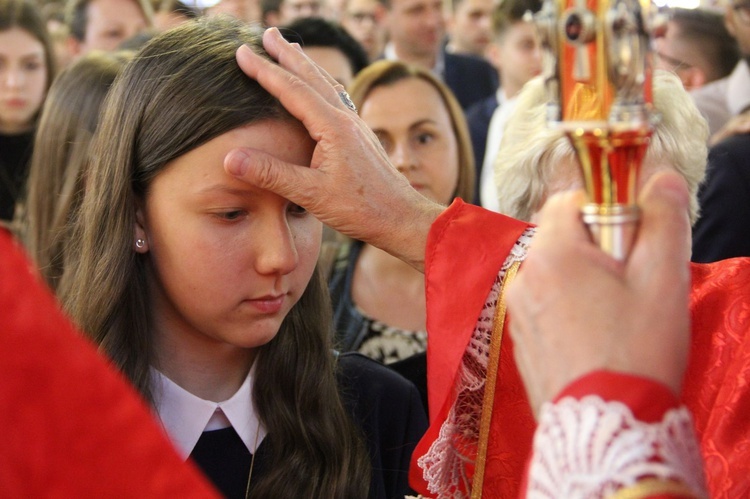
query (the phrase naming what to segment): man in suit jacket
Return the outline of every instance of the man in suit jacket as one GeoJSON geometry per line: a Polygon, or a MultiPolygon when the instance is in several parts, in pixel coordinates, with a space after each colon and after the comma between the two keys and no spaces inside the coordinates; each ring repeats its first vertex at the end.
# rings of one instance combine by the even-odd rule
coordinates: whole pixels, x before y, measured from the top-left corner
{"type": "Polygon", "coordinates": [[[436,74],[452,89],[462,107],[466,109],[475,102],[494,93],[498,84],[496,72],[489,63],[478,57],[447,53],[444,48],[445,24],[441,0],[384,0],[386,11],[385,23],[390,35],[390,40],[385,49],[385,59],[396,59],[432,70],[436,74]]]}

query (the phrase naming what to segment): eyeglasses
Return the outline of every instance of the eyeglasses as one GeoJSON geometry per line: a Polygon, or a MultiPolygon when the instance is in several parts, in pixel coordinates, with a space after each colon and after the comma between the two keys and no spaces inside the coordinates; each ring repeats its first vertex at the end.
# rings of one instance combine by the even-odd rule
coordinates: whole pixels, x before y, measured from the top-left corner
{"type": "Polygon", "coordinates": [[[673,72],[677,72],[678,70],[682,70],[691,68],[692,64],[666,55],[655,50],[654,55],[668,66],[670,67],[673,72]]]}
{"type": "Polygon", "coordinates": [[[739,3],[733,3],[732,6],[733,11],[737,13],[737,16],[743,23],[750,24],[750,2],[741,2],[739,3]]]}

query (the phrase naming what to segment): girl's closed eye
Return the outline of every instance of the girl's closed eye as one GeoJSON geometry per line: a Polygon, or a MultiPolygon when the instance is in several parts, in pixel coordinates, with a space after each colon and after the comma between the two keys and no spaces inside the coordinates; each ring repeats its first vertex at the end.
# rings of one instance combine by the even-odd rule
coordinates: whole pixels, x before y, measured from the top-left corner
{"type": "Polygon", "coordinates": [[[25,70],[30,71],[34,71],[38,70],[42,68],[42,62],[37,60],[28,60],[30,61],[25,61],[23,66],[25,70]]]}
{"type": "Polygon", "coordinates": [[[308,213],[306,209],[299,205],[292,203],[290,203],[288,209],[288,210],[292,215],[301,216],[305,215],[308,213]]]}
{"type": "Polygon", "coordinates": [[[245,210],[235,209],[231,210],[226,210],[215,213],[215,216],[225,221],[233,221],[238,220],[242,218],[247,214],[245,210]]]}
{"type": "Polygon", "coordinates": [[[106,38],[113,39],[119,39],[123,37],[124,35],[123,31],[120,29],[110,29],[112,30],[107,30],[104,34],[105,39],[106,38]]]}

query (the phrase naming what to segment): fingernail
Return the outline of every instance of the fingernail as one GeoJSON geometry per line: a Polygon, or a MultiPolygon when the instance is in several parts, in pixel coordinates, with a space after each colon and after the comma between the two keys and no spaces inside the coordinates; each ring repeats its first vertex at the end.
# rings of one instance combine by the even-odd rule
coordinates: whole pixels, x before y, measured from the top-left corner
{"type": "Polygon", "coordinates": [[[225,160],[225,168],[227,172],[235,176],[243,176],[248,172],[250,158],[249,155],[242,151],[237,150],[229,152],[225,160]]]}
{"type": "Polygon", "coordinates": [[[279,39],[281,37],[280,32],[277,27],[272,27],[267,29],[267,33],[271,36],[277,39],[279,39]]]}
{"type": "Polygon", "coordinates": [[[253,53],[253,50],[246,44],[242,44],[238,49],[238,53],[242,52],[249,53],[253,53]]]}

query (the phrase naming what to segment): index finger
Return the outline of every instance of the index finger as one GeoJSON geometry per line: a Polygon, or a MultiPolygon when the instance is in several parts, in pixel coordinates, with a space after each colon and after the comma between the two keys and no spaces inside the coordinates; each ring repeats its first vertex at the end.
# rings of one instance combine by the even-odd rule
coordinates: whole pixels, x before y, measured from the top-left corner
{"type": "Polygon", "coordinates": [[[338,92],[328,80],[329,76],[323,73],[301,53],[284,40],[274,40],[273,34],[263,35],[281,47],[280,63],[276,64],[261,56],[245,45],[238,48],[236,57],[239,66],[249,77],[254,79],[270,93],[279,99],[284,108],[303,123],[316,141],[319,137],[314,136],[314,119],[321,116],[330,117],[331,112],[345,112],[345,109],[338,108],[335,104],[341,104],[338,92]],[[298,67],[296,71],[291,71],[279,64],[298,67]]]}
{"type": "Polygon", "coordinates": [[[263,34],[263,44],[264,48],[272,58],[276,60],[282,67],[311,84],[319,83],[316,87],[319,90],[326,90],[331,87],[341,86],[338,82],[312,60],[308,57],[297,43],[291,43],[285,39],[277,28],[269,28],[263,34]]]}

